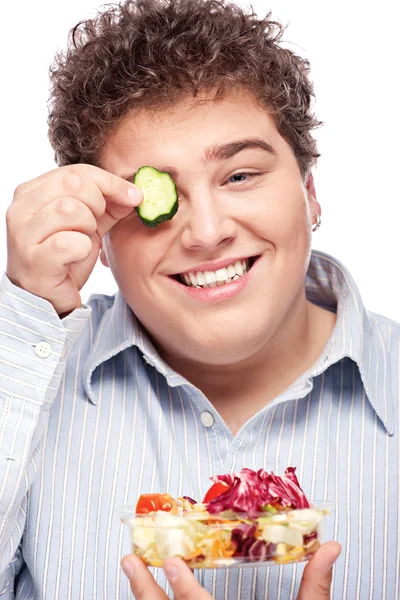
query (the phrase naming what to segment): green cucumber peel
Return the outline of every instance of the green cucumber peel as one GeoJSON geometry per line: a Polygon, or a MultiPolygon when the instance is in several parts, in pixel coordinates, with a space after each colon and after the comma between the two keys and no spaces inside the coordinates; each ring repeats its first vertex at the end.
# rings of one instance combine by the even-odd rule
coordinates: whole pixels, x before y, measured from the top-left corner
{"type": "Polygon", "coordinates": [[[178,196],[176,186],[172,178],[168,173],[159,171],[153,167],[149,166],[142,166],[136,173],[133,178],[133,183],[143,192],[143,200],[141,204],[135,208],[141,220],[147,227],[154,228],[166,221],[171,220],[178,210],[178,196]]]}

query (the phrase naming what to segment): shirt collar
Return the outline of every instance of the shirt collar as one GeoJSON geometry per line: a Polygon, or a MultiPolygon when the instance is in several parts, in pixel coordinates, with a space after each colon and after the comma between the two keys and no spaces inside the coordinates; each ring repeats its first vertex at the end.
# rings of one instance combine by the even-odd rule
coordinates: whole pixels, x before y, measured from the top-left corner
{"type": "Polygon", "coordinates": [[[96,399],[93,393],[92,380],[98,367],[105,362],[123,351],[134,346],[140,350],[145,361],[152,366],[156,367],[160,373],[166,377],[168,382],[172,387],[187,381],[171,369],[160,356],[145,330],[125,301],[119,289],[115,295],[111,306],[106,311],[102,318],[92,347],[85,361],[82,376],[82,381],[86,394],[92,403],[96,405],[96,399]]]}
{"type": "MultiPolygon", "coordinates": [[[[331,365],[346,357],[350,358],[357,364],[365,391],[371,405],[388,432],[393,434],[393,408],[387,397],[387,381],[373,376],[368,364],[374,354],[381,355],[387,362],[387,354],[383,346],[379,333],[375,328],[363,304],[358,288],[348,270],[336,259],[320,251],[313,251],[306,279],[307,298],[314,303],[337,313],[337,324],[324,352],[310,371],[311,377],[318,376],[331,365]]],[[[83,373],[83,383],[85,391],[92,403],[96,403],[92,388],[92,378],[97,368],[103,363],[126,349],[135,346],[142,352],[144,360],[166,377],[170,386],[174,387],[188,381],[171,369],[160,356],[145,330],[126,303],[120,291],[116,292],[113,303],[102,318],[93,346],[85,362],[83,373]]],[[[385,372],[388,377],[390,365],[386,364],[385,372]]]]}
{"type": "Polygon", "coordinates": [[[347,269],[336,259],[320,251],[313,251],[312,257],[306,278],[306,286],[307,298],[314,303],[337,313],[337,321],[333,332],[323,353],[320,358],[314,365],[311,371],[313,377],[319,375],[331,365],[346,357],[350,358],[357,364],[366,395],[373,409],[389,434],[393,435],[394,425],[393,404],[388,396],[391,378],[390,365],[387,352],[375,321],[365,309],[359,290],[353,278],[347,269]],[[379,359],[383,361],[381,373],[385,373],[385,377],[376,377],[376,370],[371,368],[371,361],[379,359]]]}

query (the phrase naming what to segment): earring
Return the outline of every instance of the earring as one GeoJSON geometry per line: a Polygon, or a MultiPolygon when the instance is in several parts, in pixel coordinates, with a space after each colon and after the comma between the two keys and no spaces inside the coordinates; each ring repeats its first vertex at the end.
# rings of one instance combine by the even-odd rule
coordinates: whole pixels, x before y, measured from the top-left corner
{"type": "Polygon", "coordinates": [[[313,219],[312,230],[314,232],[318,230],[320,228],[321,224],[321,216],[318,214],[314,213],[313,215],[313,219]],[[315,217],[315,221],[314,223],[314,219],[315,217]]]}

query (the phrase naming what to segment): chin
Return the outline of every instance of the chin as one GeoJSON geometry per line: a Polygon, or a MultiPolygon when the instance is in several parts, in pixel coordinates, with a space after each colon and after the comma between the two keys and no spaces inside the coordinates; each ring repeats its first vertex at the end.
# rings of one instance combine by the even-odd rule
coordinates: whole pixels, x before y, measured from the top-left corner
{"type": "Polygon", "coordinates": [[[250,335],[250,330],[240,331],[235,330],[228,335],[224,335],[208,337],[206,339],[202,336],[191,341],[186,338],[180,348],[184,348],[183,355],[191,360],[205,364],[226,366],[227,365],[245,361],[249,359],[261,349],[265,343],[265,336],[260,336],[259,329],[256,335],[250,335]]]}

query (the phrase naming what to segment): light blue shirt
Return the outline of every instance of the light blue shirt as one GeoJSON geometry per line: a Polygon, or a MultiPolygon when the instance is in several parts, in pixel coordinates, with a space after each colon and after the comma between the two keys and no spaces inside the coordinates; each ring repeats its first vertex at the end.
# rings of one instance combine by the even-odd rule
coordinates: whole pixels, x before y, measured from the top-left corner
{"type": "MultiPolygon", "coordinates": [[[[327,519],[326,539],[336,539],[344,546],[334,574],[333,600],[398,600],[400,596],[400,480],[399,393],[400,325],[365,310],[355,283],[346,269],[330,256],[314,251],[307,277],[307,296],[313,302],[337,312],[337,323],[325,350],[312,368],[247,422],[234,438],[216,410],[203,394],[161,360],[148,337],[118,292],[115,297],[99,295],[61,321],[49,303],[14,286],[3,276],[0,292],[0,600],[123,600],[132,598],[128,583],[119,566],[120,558],[130,550],[129,536],[120,523],[115,508],[134,504],[141,493],[160,491],[176,496],[186,494],[200,501],[209,486],[210,475],[238,471],[243,467],[262,468],[282,474],[287,466],[293,465],[307,497],[336,502],[335,514],[327,519]]],[[[196,572],[203,586],[218,600],[294,600],[305,564],[196,572]]],[[[162,570],[154,570],[160,586],[166,586],[162,570]]]]}

